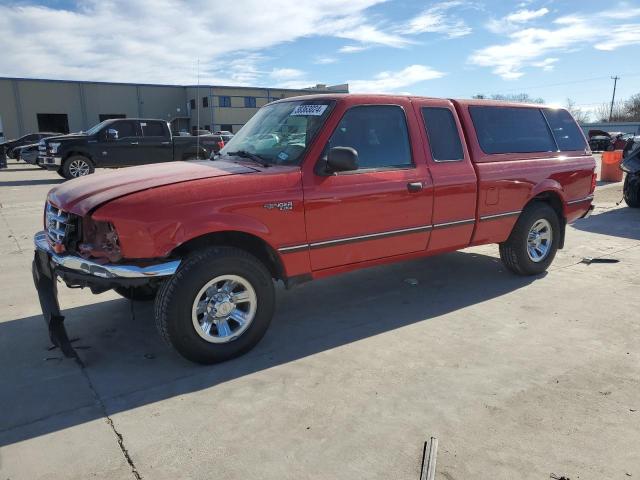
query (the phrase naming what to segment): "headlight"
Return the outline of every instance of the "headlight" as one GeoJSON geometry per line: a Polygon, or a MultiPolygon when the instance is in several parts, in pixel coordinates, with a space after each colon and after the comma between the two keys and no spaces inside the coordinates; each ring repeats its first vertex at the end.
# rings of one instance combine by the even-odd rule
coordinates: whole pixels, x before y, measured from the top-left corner
{"type": "Polygon", "coordinates": [[[50,152],[55,154],[61,144],[60,142],[52,142],[48,144],[50,152]]]}
{"type": "Polygon", "coordinates": [[[78,251],[84,257],[105,258],[112,262],[117,262],[122,258],[118,236],[114,226],[109,222],[95,221],[89,216],[82,218],[82,240],[78,245],[78,251]]]}

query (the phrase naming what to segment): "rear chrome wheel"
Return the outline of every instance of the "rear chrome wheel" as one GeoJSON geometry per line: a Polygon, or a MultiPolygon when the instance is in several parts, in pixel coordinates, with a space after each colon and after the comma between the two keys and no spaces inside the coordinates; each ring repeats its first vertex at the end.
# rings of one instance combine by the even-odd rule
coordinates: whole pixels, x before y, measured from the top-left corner
{"type": "Polygon", "coordinates": [[[531,202],[523,211],[517,221],[508,239],[499,245],[500,257],[506,267],[513,272],[520,275],[535,275],[544,272],[552,262],[558,248],[561,235],[561,220],[558,213],[548,204],[543,202],[531,202]]]}
{"type": "Polygon", "coordinates": [[[251,284],[244,278],[237,275],[222,275],[213,279],[202,287],[196,296],[192,308],[192,323],[199,336],[208,342],[215,343],[226,343],[234,340],[244,333],[251,324],[257,311],[257,295],[251,284]]]}
{"type": "Polygon", "coordinates": [[[73,156],[64,161],[62,168],[62,176],[67,179],[72,179],[77,178],[91,174],[94,172],[94,167],[92,163],[88,158],[81,156],[73,156]]]}
{"type": "Polygon", "coordinates": [[[553,238],[552,227],[548,220],[544,219],[540,219],[532,225],[527,238],[527,252],[530,259],[534,262],[541,262],[547,257],[551,249],[553,238]]]}

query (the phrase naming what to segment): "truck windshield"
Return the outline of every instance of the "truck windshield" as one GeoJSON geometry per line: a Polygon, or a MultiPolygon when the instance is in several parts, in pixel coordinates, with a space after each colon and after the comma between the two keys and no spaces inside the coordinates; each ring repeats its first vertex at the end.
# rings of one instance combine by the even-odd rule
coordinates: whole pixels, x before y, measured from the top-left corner
{"type": "Polygon", "coordinates": [[[247,153],[259,158],[268,164],[298,165],[301,161],[304,153],[327,118],[335,102],[331,100],[298,100],[300,101],[278,102],[261,108],[221,150],[219,154],[232,156],[241,151],[246,157],[247,153]]]}
{"type": "Polygon", "coordinates": [[[108,120],[106,120],[104,121],[99,123],[90,128],[86,133],[89,135],[93,135],[97,133],[98,133],[108,120]]]}

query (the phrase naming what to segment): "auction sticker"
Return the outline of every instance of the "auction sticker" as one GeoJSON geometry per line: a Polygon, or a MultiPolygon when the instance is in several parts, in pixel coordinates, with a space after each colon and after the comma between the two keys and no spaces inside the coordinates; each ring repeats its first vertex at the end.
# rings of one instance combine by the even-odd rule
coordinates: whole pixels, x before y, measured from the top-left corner
{"type": "Polygon", "coordinates": [[[295,108],[289,116],[321,116],[326,109],[328,105],[324,104],[325,105],[314,105],[308,104],[310,105],[300,105],[295,108]]]}

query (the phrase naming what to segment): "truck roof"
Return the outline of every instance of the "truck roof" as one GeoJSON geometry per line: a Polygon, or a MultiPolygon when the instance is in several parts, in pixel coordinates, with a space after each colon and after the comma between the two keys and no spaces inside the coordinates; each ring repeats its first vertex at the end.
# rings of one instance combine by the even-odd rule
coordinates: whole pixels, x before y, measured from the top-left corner
{"type": "Polygon", "coordinates": [[[331,99],[342,99],[347,98],[358,101],[366,102],[375,99],[383,99],[390,100],[394,99],[425,100],[448,100],[463,106],[491,106],[514,107],[529,107],[534,108],[549,107],[548,105],[533,103],[513,102],[497,100],[483,99],[461,99],[406,95],[384,94],[334,94],[318,94],[289,97],[280,99],[273,103],[292,101],[309,100],[320,99],[324,100],[331,99]]]}

